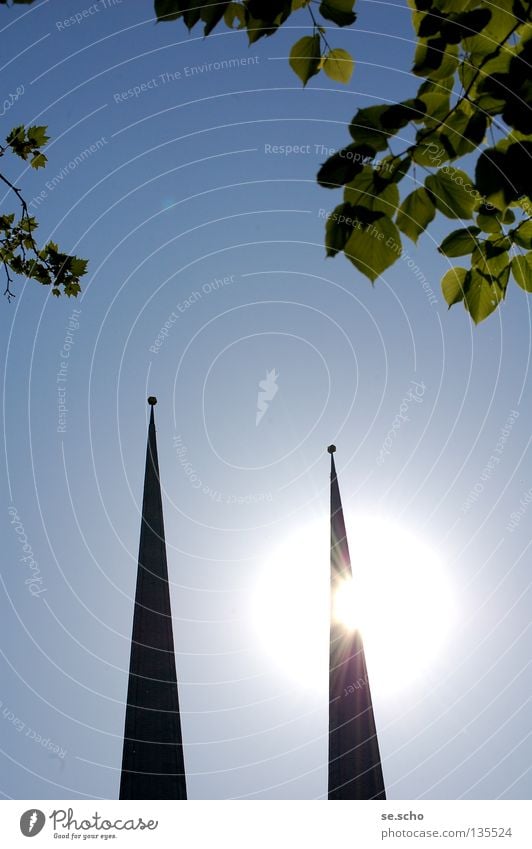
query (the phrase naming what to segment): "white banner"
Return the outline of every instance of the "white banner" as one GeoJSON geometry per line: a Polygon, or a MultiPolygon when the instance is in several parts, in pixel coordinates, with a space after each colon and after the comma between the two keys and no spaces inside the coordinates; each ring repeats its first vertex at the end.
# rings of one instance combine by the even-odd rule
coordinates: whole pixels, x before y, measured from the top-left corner
{"type": "Polygon", "coordinates": [[[66,841],[86,845],[136,846],[181,847],[199,849],[229,846],[233,849],[287,849],[292,846],[310,849],[328,849],[332,846],[364,848],[393,846],[420,849],[431,847],[495,847],[517,849],[532,849],[532,803],[527,801],[432,801],[346,802],[328,803],[324,801],[123,801],[36,801],[30,805],[27,801],[5,801],[0,803],[2,847],[28,846],[29,839],[35,838],[35,847],[61,845],[66,841]]]}

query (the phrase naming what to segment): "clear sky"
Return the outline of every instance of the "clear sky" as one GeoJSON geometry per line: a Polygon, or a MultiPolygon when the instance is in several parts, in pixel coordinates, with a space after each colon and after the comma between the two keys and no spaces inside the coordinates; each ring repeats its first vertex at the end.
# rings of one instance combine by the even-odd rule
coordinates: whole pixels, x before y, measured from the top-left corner
{"type": "MultiPolygon", "coordinates": [[[[503,308],[476,329],[460,305],[448,312],[438,286],[447,262],[434,250],[449,222],[439,220],[417,247],[404,238],[407,255],[372,286],[345,258],[324,259],[323,217],[341,198],[315,184],[319,163],[348,140],[346,125],[358,107],[414,95],[418,81],[409,73],[412,41],[407,3],[360,2],[352,31],[330,30],[332,44],[350,49],[358,62],[350,85],[341,87],[320,74],[303,90],[286,63],[290,45],[309,28],[303,12],[281,33],[249,48],[243,33],[188,34],[181,24],[156,24],[150,0],[97,3],[47,1],[1,11],[3,94],[24,90],[3,116],[4,136],[16,123],[43,123],[49,126],[48,167],[36,173],[9,165],[40,221],[42,237],[91,260],[82,297],[54,300],[34,282],[1,306],[4,422],[0,678],[1,793],[8,798],[117,798],[144,469],[148,393],[159,397],[156,413],[188,785],[190,798],[323,798],[326,793],[327,672],[323,657],[301,633],[326,635],[328,445],[333,440],[352,549],[357,550],[356,522],[372,530],[365,551],[388,541],[384,579],[374,590],[372,610],[387,596],[376,642],[394,664],[371,663],[379,648],[368,639],[367,655],[389,798],[530,798],[530,525],[532,517],[530,442],[530,299],[513,284],[503,308]],[[259,383],[271,372],[277,391],[257,425],[259,383]],[[431,556],[437,558],[448,597],[441,590],[431,556]],[[414,265],[426,276],[434,295],[421,287],[414,265]],[[316,622],[307,620],[318,593],[316,622]],[[418,540],[432,553],[416,555],[418,540]],[[417,648],[428,647],[421,669],[417,648]]],[[[372,559],[360,554],[353,566],[362,572],[372,559]]]]}

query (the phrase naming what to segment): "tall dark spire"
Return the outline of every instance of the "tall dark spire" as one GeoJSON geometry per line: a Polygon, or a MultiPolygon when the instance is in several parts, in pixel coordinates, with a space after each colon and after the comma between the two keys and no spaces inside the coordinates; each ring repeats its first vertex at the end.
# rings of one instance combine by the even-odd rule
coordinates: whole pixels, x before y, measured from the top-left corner
{"type": "Polygon", "coordinates": [[[120,799],[187,799],[173,637],[161,493],[154,416],[155,397],[151,397],[147,400],[151,407],[147,449],[136,592],[134,613],[120,793],[120,799]]]}
{"type": "Polygon", "coordinates": [[[365,660],[362,638],[359,630],[351,630],[334,617],[334,599],[342,584],[352,579],[352,572],[341,499],[334,459],[335,445],[330,445],[328,450],[331,455],[331,615],[330,638],[329,705],[329,752],[328,799],[386,799],[385,790],[369,683],[365,660]]]}

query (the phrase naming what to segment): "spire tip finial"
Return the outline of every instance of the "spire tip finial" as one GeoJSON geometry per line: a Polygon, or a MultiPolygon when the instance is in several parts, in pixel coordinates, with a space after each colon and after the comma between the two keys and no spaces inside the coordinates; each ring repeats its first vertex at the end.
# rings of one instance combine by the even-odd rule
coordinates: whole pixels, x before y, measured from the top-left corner
{"type": "Polygon", "coordinates": [[[155,406],[157,403],[157,398],[154,396],[149,396],[147,400],[148,404],[151,406],[155,406]]]}
{"type": "Polygon", "coordinates": [[[336,447],[334,444],[330,444],[327,449],[328,453],[332,455],[332,454],[336,452],[336,447]]]}

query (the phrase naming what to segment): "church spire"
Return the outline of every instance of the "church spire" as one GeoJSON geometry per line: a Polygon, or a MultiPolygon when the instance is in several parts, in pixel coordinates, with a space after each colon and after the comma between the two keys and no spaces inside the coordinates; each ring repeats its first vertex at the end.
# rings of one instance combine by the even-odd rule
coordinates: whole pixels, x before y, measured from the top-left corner
{"type": "Polygon", "coordinates": [[[351,630],[335,617],[335,598],[352,578],[352,572],[342,505],[334,459],[336,446],[332,445],[327,449],[331,456],[331,615],[330,638],[329,705],[329,752],[328,799],[386,799],[368,676],[362,639],[359,629],[351,630]]]}
{"type": "Polygon", "coordinates": [[[157,399],[152,396],[147,400],[151,407],[147,447],[137,580],[134,612],[120,792],[120,799],[187,799],[173,637],[163,517],[154,414],[154,409],[157,399]]]}

